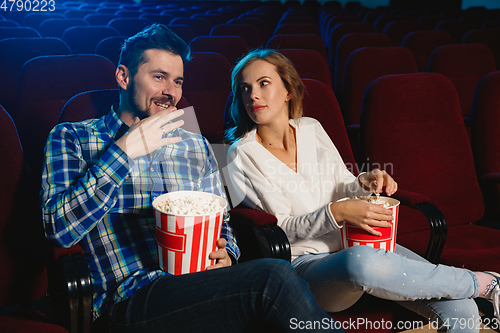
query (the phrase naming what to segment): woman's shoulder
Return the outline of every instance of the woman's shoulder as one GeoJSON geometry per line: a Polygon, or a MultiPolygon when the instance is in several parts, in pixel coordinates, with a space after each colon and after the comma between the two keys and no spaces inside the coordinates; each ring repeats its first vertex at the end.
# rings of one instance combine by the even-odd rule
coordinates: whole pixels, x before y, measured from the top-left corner
{"type": "Polygon", "coordinates": [[[322,127],[319,121],[314,118],[308,117],[302,117],[296,120],[293,120],[295,127],[299,129],[300,130],[314,131],[318,128],[322,128],[322,127]]]}
{"type": "Polygon", "coordinates": [[[245,150],[245,148],[255,142],[255,134],[252,135],[252,131],[248,133],[243,137],[233,142],[230,146],[227,153],[231,153],[235,154],[239,151],[245,150]]]}

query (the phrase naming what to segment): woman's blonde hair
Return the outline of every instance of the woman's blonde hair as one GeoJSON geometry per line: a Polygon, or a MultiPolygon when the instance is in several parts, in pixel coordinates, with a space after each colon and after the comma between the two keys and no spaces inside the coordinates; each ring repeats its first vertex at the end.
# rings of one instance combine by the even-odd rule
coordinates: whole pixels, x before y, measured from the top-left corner
{"type": "Polygon", "coordinates": [[[276,71],[281,78],[285,87],[292,97],[289,101],[289,119],[297,119],[301,117],[303,113],[302,106],[302,101],[305,88],[294,66],[290,60],[280,53],[271,49],[258,49],[250,52],[238,61],[232,72],[231,78],[232,82],[232,100],[229,109],[229,119],[225,120],[226,125],[226,129],[224,133],[225,142],[231,143],[241,138],[249,132],[255,125],[248,115],[243,104],[241,91],[239,87],[241,75],[242,71],[249,65],[257,60],[263,60],[275,66],[276,71]]]}

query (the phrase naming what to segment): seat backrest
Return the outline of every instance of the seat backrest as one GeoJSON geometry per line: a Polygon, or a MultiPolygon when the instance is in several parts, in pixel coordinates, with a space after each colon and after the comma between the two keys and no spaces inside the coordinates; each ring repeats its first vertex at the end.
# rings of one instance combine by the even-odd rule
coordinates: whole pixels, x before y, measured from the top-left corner
{"type": "Polygon", "coordinates": [[[170,22],[169,24],[178,24],[187,25],[191,27],[194,31],[196,36],[207,36],[209,35],[212,28],[213,27],[211,22],[207,19],[201,17],[191,18],[187,18],[180,17],[176,18],[173,18],[170,22]]]}
{"type": "Polygon", "coordinates": [[[353,33],[370,33],[374,32],[372,25],[364,22],[350,22],[348,23],[340,23],[334,26],[331,31],[329,40],[326,40],[326,45],[328,50],[329,64],[333,70],[335,64],[335,56],[338,44],[341,38],[348,34],[353,33]]]}
{"type": "Polygon", "coordinates": [[[237,60],[247,53],[249,49],[249,46],[243,38],[239,36],[200,36],[193,39],[189,44],[193,52],[213,52],[221,54],[226,57],[226,58],[233,67],[236,64],[237,60]]]}
{"type": "Polygon", "coordinates": [[[38,30],[40,34],[44,37],[54,37],[61,38],[65,30],[71,27],[76,26],[87,26],[90,24],[83,19],[76,18],[72,19],[50,19],[42,21],[38,30]]]}
{"type": "Polygon", "coordinates": [[[189,27],[191,26],[176,24],[169,24],[168,27],[170,29],[180,37],[185,42],[189,44],[192,39],[196,37],[196,35],[193,28],[189,27]]]}
{"type": "Polygon", "coordinates": [[[320,35],[320,31],[316,23],[306,23],[296,24],[290,23],[286,23],[277,26],[273,33],[273,35],[282,34],[298,34],[307,33],[320,35]]]}
{"type": "Polygon", "coordinates": [[[213,27],[209,34],[212,36],[239,36],[244,38],[250,48],[254,48],[261,47],[263,43],[258,30],[254,25],[248,24],[221,24],[213,27]]]}
{"type": "Polygon", "coordinates": [[[115,29],[111,27],[107,26],[77,26],[75,27],[71,27],[65,30],[62,36],[62,38],[68,45],[72,51],[73,54],[94,54],[96,46],[102,39],[113,36],[120,36],[120,33],[115,29]]]}
{"type": "Polygon", "coordinates": [[[414,21],[394,21],[387,24],[382,32],[387,35],[390,39],[393,46],[400,46],[405,36],[410,33],[416,31],[420,31],[427,30],[426,26],[423,23],[414,21]]]}
{"type": "Polygon", "coordinates": [[[116,15],[112,14],[103,14],[93,13],[85,16],[84,19],[89,25],[106,26],[111,20],[116,18],[116,15]]]}
{"type": "Polygon", "coordinates": [[[39,299],[45,294],[47,287],[47,282],[43,254],[43,232],[41,220],[38,216],[30,213],[35,211],[33,205],[37,204],[36,197],[31,195],[32,191],[27,190],[22,149],[16,128],[12,119],[0,105],[0,153],[2,157],[0,161],[0,172],[3,176],[0,185],[0,264],[2,268],[0,272],[0,306],[25,303],[39,299]]]}
{"type": "Polygon", "coordinates": [[[53,18],[56,19],[63,19],[67,18],[62,14],[54,13],[42,13],[30,12],[32,13],[27,13],[24,17],[23,21],[22,26],[25,26],[33,28],[38,30],[40,26],[41,23],[45,20],[53,18]]]}
{"type": "Polygon", "coordinates": [[[440,73],[450,79],[455,86],[460,99],[460,103],[463,117],[470,117],[472,101],[476,84],[483,75],[495,71],[495,63],[492,52],[486,45],[480,44],[451,44],[439,47],[430,55],[427,71],[430,72],[440,73]]]}
{"type": "Polygon", "coordinates": [[[279,52],[286,56],[294,65],[300,77],[304,79],[312,79],[317,80],[326,84],[333,90],[330,73],[328,65],[320,53],[314,50],[302,49],[280,49],[279,52]]]}
{"type": "Polygon", "coordinates": [[[471,116],[473,120],[472,135],[472,144],[476,165],[476,170],[479,177],[489,173],[500,172],[500,93],[500,70],[487,74],[482,77],[477,84],[472,105],[471,116]]]}
{"type": "MultiPolygon", "coordinates": [[[[394,15],[379,15],[374,22],[373,26],[376,33],[377,32],[382,33],[384,30],[386,25],[392,22],[408,21],[408,19],[406,16],[394,15]]],[[[398,46],[400,45],[396,45],[394,46],[398,46]]]]}
{"type": "Polygon", "coordinates": [[[465,33],[471,30],[478,28],[472,21],[458,20],[444,20],[436,24],[435,30],[440,30],[448,32],[452,38],[455,43],[460,44],[465,33]]]}
{"type": "Polygon", "coordinates": [[[15,120],[24,149],[27,163],[36,179],[40,179],[44,147],[49,132],[56,125],[61,111],[66,101],[76,94],[84,91],[100,89],[115,89],[117,85],[115,77],[115,66],[106,58],[96,55],[71,55],[67,56],[46,56],[33,58],[24,65],[21,71],[17,99],[18,116],[15,120]]]}
{"type": "Polygon", "coordinates": [[[65,13],[66,18],[83,18],[87,15],[97,13],[93,10],[77,9],[70,9],[72,10],[67,10],[65,13]]]}
{"type": "Polygon", "coordinates": [[[82,92],[75,95],[68,100],[63,107],[58,119],[58,123],[69,122],[75,122],[90,119],[94,119],[99,118],[109,113],[111,105],[119,103],[119,89],[102,89],[100,90],[94,90],[82,92]]]}
{"type": "Polygon", "coordinates": [[[120,36],[109,37],[105,38],[98,43],[95,49],[95,54],[103,56],[110,60],[117,67],[119,59],[121,47],[126,37],[120,36]]]}
{"type": "Polygon", "coordinates": [[[123,36],[129,37],[134,35],[142,30],[153,23],[147,19],[136,17],[138,18],[117,18],[109,21],[108,26],[115,29],[123,36]]]}
{"type": "Polygon", "coordinates": [[[495,60],[496,70],[500,69],[500,27],[498,28],[489,28],[472,30],[466,33],[462,39],[462,43],[466,44],[471,43],[478,43],[483,44],[489,47],[493,54],[495,60]]]}
{"type": "Polygon", "coordinates": [[[206,137],[211,143],[217,143],[222,141],[223,135],[223,112],[227,98],[231,90],[230,81],[230,72],[232,67],[225,57],[217,53],[193,52],[191,61],[185,64],[183,91],[183,95],[185,98],[194,109],[202,135],[206,137]]]}
{"type": "Polygon", "coordinates": [[[0,80],[0,102],[11,115],[16,119],[16,97],[19,84],[19,75],[25,62],[37,56],[52,55],[68,55],[72,53],[69,48],[61,39],[49,37],[36,37],[34,38],[15,38],[0,40],[0,72],[2,76],[2,80],[0,80]]]}
{"type": "Polygon", "coordinates": [[[446,31],[434,30],[429,30],[425,31],[418,31],[412,32],[405,36],[400,46],[407,48],[411,51],[415,58],[419,72],[426,72],[429,58],[432,52],[437,48],[444,45],[453,44],[453,40],[450,34],[446,31]]]}
{"type": "Polygon", "coordinates": [[[7,19],[3,19],[5,20],[0,20],[0,27],[20,27],[19,23],[18,23],[15,21],[7,19]]]}
{"type": "MultiPolygon", "coordinates": [[[[258,29],[261,39],[263,43],[267,43],[268,40],[272,32],[269,28],[267,23],[262,19],[257,17],[243,17],[239,18],[234,18],[227,21],[228,24],[249,24],[253,25],[258,29]]],[[[225,22],[220,22],[216,24],[220,24],[225,22]]]]}
{"type": "Polygon", "coordinates": [[[0,27],[0,40],[1,40],[9,38],[26,38],[41,37],[40,33],[37,30],[33,28],[27,27],[0,27]]]}
{"type": "MultiPolygon", "coordinates": [[[[363,103],[361,123],[361,139],[366,158],[370,163],[370,169],[377,167],[386,169],[398,183],[398,188],[426,195],[434,205],[442,211],[449,226],[472,223],[478,221],[484,213],[484,203],[475,172],[471,147],[460,110],[459,99],[453,84],[445,76],[435,73],[417,73],[402,75],[388,75],[374,80],[367,89],[363,103]]],[[[414,227],[405,223],[404,229],[414,227]]]]}
{"type": "Polygon", "coordinates": [[[331,89],[325,84],[319,81],[310,79],[302,79],[306,89],[303,100],[303,106],[304,116],[314,118],[320,122],[342,157],[344,162],[349,170],[355,175],[359,174],[351,147],[340,108],[336,98],[331,89]]]}
{"type": "MultiPolygon", "coordinates": [[[[322,32],[322,36],[325,41],[329,41],[331,38],[331,32],[332,34],[334,28],[339,24],[344,23],[365,23],[367,22],[363,22],[363,19],[355,16],[338,15],[336,16],[331,16],[326,23],[326,24],[323,31],[322,32]]],[[[371,24],[368,24],[369,26],[373,28],[371,24]]]]}
{"type": "Polygon", "coordinates": [[[166,25],[170,25],[170,21],[176,17],[174,15],[162,14],[141,14],[139,18],[144,18],[150,20],[151,22],[158,23],[166,25]]]}
{"type": "Polygon", "coordinates": [[[336,53],[334,56],[334,73],[333,77],[334,85],[334,90],[336,94],[341,94],[343,90],[344,70],[347,59],[351,52],[363,47],[390,47],[392,45],[388,36],[381,33],[349,33],[340,39],[338,44],[336,53]]]}
{"type": "Polygon", "coordinates": [[[267,48],[278,49],[310,49],[318,51],[323,57],[327,62],[328,59],[326,47],[325,43],[322,38],[318,35],[314,34],[282,34],[278,35],[275,35],[270,38],[266,46],[267,48]]]}
{"type": "Polygon", "coordinates": [[[400,47],[365,47],[356,50],[351,53],[348,58],[345,65],[344,80],[344,103],[343,107],[344,118],[347,126],[359,124],[361,111],[361,107],[366,88],[373,80],[384,75],[399,74],[416,73],[417,69],[414,57],[408,49],[400,47]]]}

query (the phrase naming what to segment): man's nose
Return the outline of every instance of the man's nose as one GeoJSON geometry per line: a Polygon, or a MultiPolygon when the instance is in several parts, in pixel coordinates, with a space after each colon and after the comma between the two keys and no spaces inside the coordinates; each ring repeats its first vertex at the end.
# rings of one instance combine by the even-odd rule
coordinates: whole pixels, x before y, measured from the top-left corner
{"type": "Polygon", "coordinates": [[[175,96],[177,89],[177,88],[174,83],[170,82],[165,82],[165,83],[162,90],[162,94],[164,95],[175,96]]]}

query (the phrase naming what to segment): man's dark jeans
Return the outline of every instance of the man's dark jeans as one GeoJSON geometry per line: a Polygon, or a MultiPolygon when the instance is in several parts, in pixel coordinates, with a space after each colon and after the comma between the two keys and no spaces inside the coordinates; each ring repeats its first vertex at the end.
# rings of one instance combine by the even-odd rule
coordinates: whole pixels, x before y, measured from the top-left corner
{"type": "Polygon", "coordinates": [[[285,261],[274,259],[260,259],[229,267],[178,276],[164,276],[157,279],[125,301],[118,303],[96,321],[107,332],[190,332],[248,332],[257,325],[270,328],[269,332],[343,332],[343,330],[334,330],[331,317],[318,306],[309,290],[308,284],[298,276],[292,266],[285,261]],[[321,328],[312,328],[313,322],[322,323],[321,328]]]}

